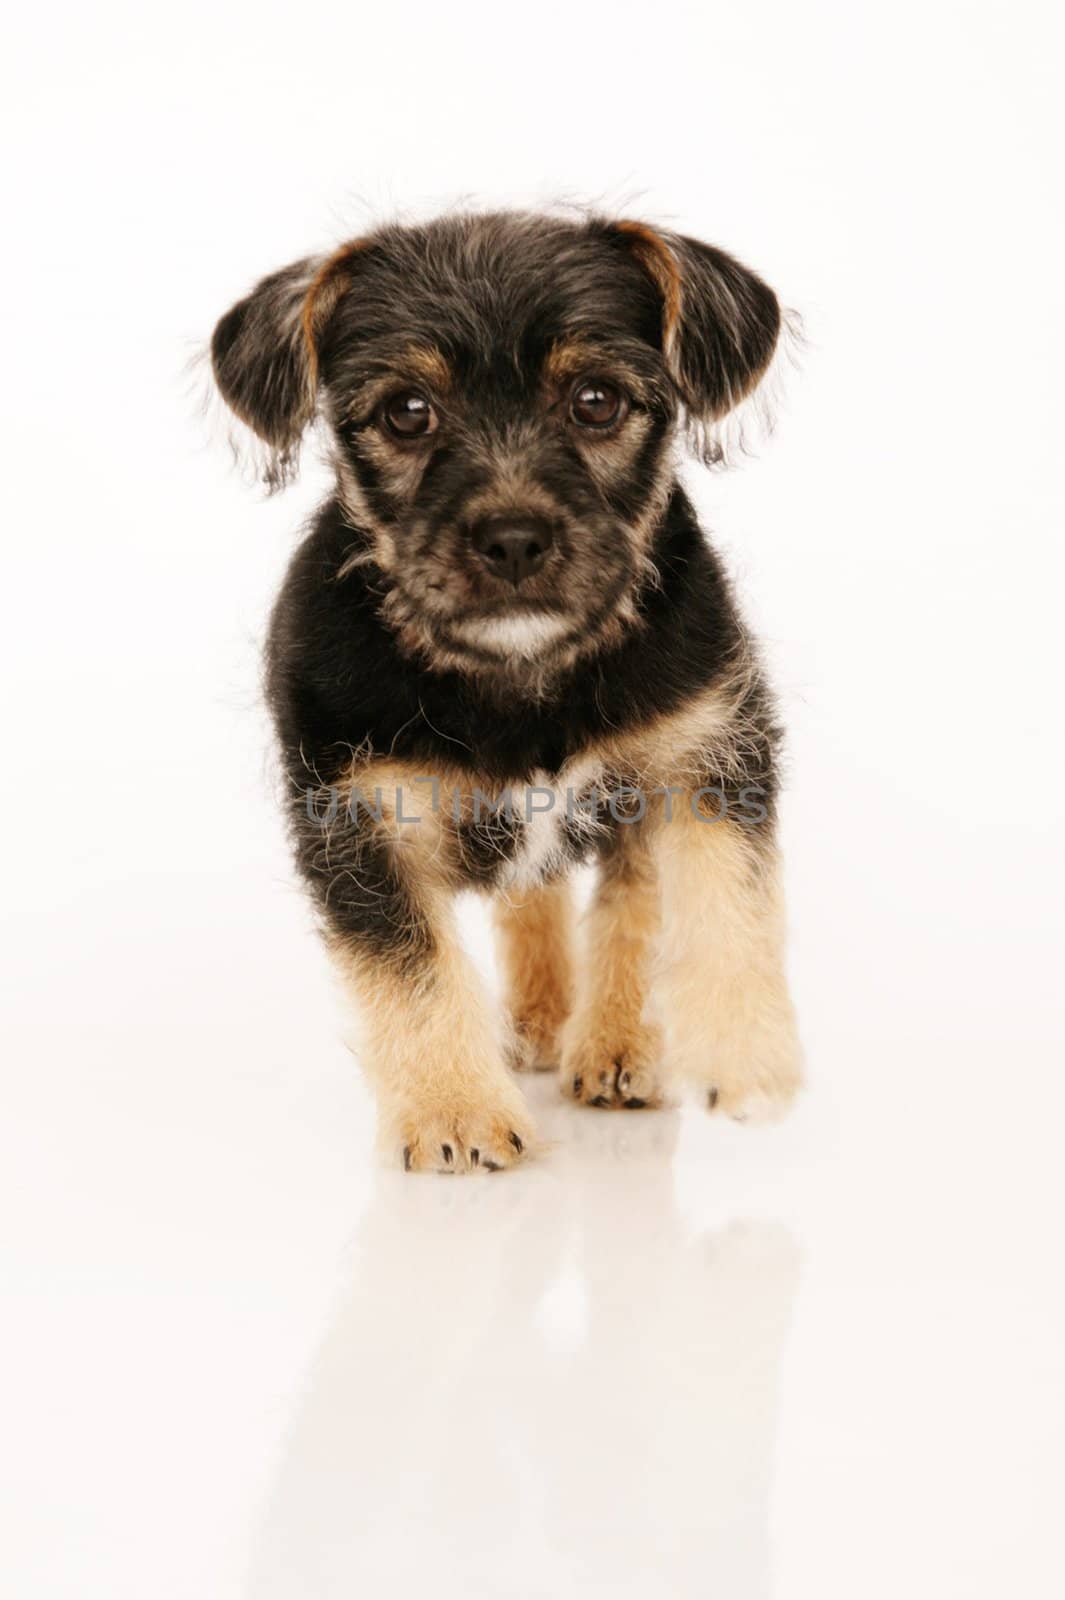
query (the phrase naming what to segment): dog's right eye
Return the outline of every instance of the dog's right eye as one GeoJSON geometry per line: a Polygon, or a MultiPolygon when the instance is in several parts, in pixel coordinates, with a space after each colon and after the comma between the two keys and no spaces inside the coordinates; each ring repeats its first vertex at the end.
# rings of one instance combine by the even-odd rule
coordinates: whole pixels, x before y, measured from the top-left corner
{"type": "Polygon", "coordinates": [[[430,402],[424,395],[414,391],[395,394],[382,408],[382,418],[388,430],[398,438],[411,439],[424,437],[434,432],[438,425],[438,418],[430,402]]]}

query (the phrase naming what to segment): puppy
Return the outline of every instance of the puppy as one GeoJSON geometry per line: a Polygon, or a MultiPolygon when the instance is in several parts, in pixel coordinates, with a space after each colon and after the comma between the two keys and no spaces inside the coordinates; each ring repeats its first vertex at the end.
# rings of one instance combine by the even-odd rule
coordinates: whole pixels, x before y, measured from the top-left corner
{"type": "Polygon", "coordinates": [[[333,958],[359,1008],[384,1141],[409,1171],[509,1168],[535,1147],[535,1131],[508,1065],[560,1070],[563,1091],[585,1106],[653,1107],[682,1079],[698,1085],[708,1108],[737,1117],[784,1108],[800,1086],[800,1054],[783,968],[783,919],[774,836],[778,731],[772,700],[723,572],[675,475],[678,430],[700,438],[760,384],[781,334],[778,299],[755,274],[716,248],[632,221],[496,214],[385,228],[270,275],[223,317],[212,336],[213,370],[224,401],[266,446],[266,481],[275,488],[292,479],[304,433],[318,419],[329,442],[336,487],[292,561],[268,632],[267,691],[289,786],[291,837],[333,958]],[[454,899],[463,888],[491,894],[511,1023],[498,1023],[456,933],[454,899]],[[599,862],[578,964],[568,873],[584,860],[599,862]]]}

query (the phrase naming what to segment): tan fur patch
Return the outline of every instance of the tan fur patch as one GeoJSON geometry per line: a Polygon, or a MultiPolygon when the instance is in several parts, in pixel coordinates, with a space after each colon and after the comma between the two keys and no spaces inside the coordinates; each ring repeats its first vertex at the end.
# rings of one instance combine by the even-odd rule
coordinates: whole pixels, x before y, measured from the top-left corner
{"type": "Polygon", "coordinates": [[[446,393],[452,385],[453,375],[450,366],[442,352],[434,346],[411,345],[404,351],[401,362],[403,370],[421,378],[440,393],[446,393]]]}
{"type": "Polygon", "coordinates": [[[566,881],[496,899],[494,910],[507,1002],[517,1035],[517,1065],[541,1069],[558,1066],[561,1030],[573,1005],[573,919],[572,890],[566,881]]]}
{"type": "Polygon", "coordinates": [[[657,877],[642,835],[627,833],[619,845],[619,854],[604,866],[592,905],[585,920],[577,1004],[563,1035],[562,1090],[585,1104],[602,1105],[655,1104],[661,1096],[661,1036],[656,1024],[645,1015],[649,995],[650,963],[660,919],[657,877]]]}
{"type": "Polygon", "coordinates": [[[528,470],[521,458],[519,450],[502,448],[486,451],[486,459],[492,473],[492,486],[470,497],[465,508],[465,516],[470,523],[482,517],[539,514],[550,520],[558,519],[562,510],[557,500],[528,470]]]}
{"type": "Polygon", "coordinates": [[[638,375],[626,366],[619,364],[615,355],[608,351],[601,351],[594,342],[584,338],[573,338],[558,341],[552,346],[543,363],[542,376],[549,386],[562,389],[583,375],[615,376],[638,399],[646,399],[646,386],[638,375]]]}
{"type": "Polygon", "coordinates": [[[441,892],[455,887],[458,863],[451,809],[451,794],[470,788],[455,774],[435,764],[431,772],[421,765],[356,754],[336,786],[343,806],[351,807],[355,795],[359,816],[390,842],[399,864],[425,889],[441,892]]]}
{"type": "Polygon", "coordinates": [[[777,859],[733,822],[697,817],[690,806],[682,806],[655,832],[655,853],[662,884],[663,932],[657,980],[666,1028],[666,1047],[671,1071],[702,1087],[711,1105],[740,1118],[783,1110],[802,1085],[801,1057],[784,968],[784,917],[777,859]]]}
{"type": "Polygon", "coordinates": [[[353,258],[366,247],[369,241],[365,239],[356,239],[345,244],[332,254],[319,268],[309,286],[302,308],[302,326],[308,354],[309,380],[312,391],[318,388],[318,339],[327,321],[351,282],[347,270],[353,258]]]}
{"type": "Polygon", "coordinates": [[[509,1167],[534,1147],[535,1131],[520,1093],[506,1071],[503,1042],[498,1021],[458,938],[452,908],[437,907],[433,925],[435,951],[432,966],[419,984],[408,981],[380,962],[333,938],[329,946],[345,987],[354,999],[361,1026],[360,1055],[377,1094],[381,1144],[390,1156],[400,1156],[408,1170],[463,1171],[509,1167]]]}
{"type": "Polygon", "coordinates": [[[683,296],[681,274],[674,256],[665,240],[652,227],[640,222],[624,220],[616,223],[616,229],[632,240],[632,251],[659,289],[663,300],[663,347],[670,354],[682,310],[683,296]]]}
{"type": "Polygon", "coordinates": [[[740,708],[750,688],[755,667],[752,661],[738,661],[727,677],[684,703],[681,707],[642,726],[624,730],[598,743],[590,753],[601,766],[622,773],[626,781],[648,793],[666,786],[696,786],[709,763],[723,775],[741,769],[745,742],[751,733],[743,725],[740,708]]]}

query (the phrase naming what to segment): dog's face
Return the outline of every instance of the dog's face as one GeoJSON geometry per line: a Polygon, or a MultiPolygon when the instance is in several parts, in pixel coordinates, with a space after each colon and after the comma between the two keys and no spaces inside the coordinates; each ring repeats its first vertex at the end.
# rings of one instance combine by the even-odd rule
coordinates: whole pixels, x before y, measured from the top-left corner
{"type": "Polygon", "coordinates": [[[756,385],[772,355],[781,321],[775,296],[759,279],[718,250],[635,224],[504,214],[449,218],[414,228],[385,228],[324,258],[301,262],[266,280],[222,319],[211,344],[215,373],[226,402],[270,445],[272,482],[290,475],[303,431],[318,413],[332,430],[339,497],[353,526],[352,551],[340,573],[373,564],[385,618],[406,645],[437,665],[490,672],[574,659],[637,620],[640,588],[653,577],[652,542],[673,478],[673,438],[680,411],[699,424],[721,417],[756,385]]]}

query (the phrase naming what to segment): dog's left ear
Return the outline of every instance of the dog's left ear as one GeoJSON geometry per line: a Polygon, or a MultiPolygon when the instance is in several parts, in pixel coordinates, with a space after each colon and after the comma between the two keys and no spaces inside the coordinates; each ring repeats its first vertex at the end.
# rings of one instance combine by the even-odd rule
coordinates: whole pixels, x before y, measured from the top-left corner
{"type": "Polygon", "coordinates": [[[658,230],[637,221],[620,221],[612,229],[650,277],[661,295],[663,349],[690,419],[704,425],[721,419],[753,391],[768,367],[781,333],[782,313],[775,293],[752,271],[721,250],[697,240],[658,230]]]}

